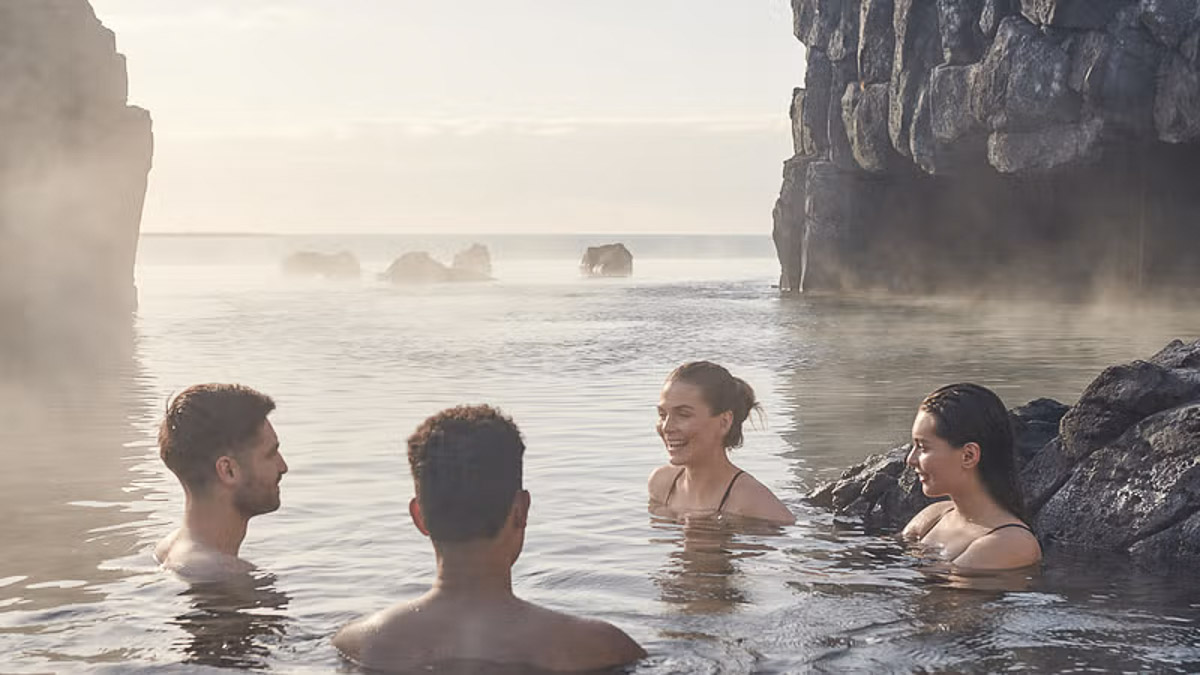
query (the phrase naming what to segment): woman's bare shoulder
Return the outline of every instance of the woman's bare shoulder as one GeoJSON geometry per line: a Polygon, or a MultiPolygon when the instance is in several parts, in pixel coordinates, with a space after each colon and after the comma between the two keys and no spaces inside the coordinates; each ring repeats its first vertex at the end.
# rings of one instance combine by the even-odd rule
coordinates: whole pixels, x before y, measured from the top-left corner
{"type": "Polygon", "coordinates": [[[913,517],[905,527],[902,534],[905,538],[918,539],[926,535],[935,522],[953,507],[952,501],[944,500],[929,505],[913,517]]]}
{"type": "Polygon", "coordinates": [[[982,570],[998,570],[1015,569],[1032,566],[1039,562],[1042,557],[1040,544],[1032,532],[1024,528],[1014,527],[1006,527],[991,532],[973,541],[952,563],[957,567],[982,570]]]}
{"type": "Polygon", "coordinates": [[[781,525],[790,525],[795,523],[795,516],[771,489],[747,472],[741,475],[735,483],[727,501],[725,511],[736,515],[764,520],[781,525]]]}
{"type": "Polygon", "coordinates": [[[664,501],[672,483],[678,474],[683,469],[667,464],[658,467],[651,471],[649,476],[647,485],[650,498],[655,501],[660,502],[664,501]]]}

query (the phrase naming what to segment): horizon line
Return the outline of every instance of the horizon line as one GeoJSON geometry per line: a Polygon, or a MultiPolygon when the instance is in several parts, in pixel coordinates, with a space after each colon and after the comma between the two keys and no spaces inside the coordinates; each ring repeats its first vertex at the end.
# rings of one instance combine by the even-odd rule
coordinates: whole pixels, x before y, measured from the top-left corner
{"type": "Polygon", "coordinates": [[[620,232],[616,233],[594,232],[569,232],[565,233],[545,232],[523,232],[519,231],[503,232],[375,232],[335,232],[331,231],[277,232],[202,231],[201,231],[140,231],[138,237],[185,237],[208,238],[227,237],[233,238],[242,237],[333,236],[478,236],[583,236],[626,237],[649,236],[678,236],[699,237],[760,236],[769,237],[771,233],[723,233],[701,232],[620,232]]]}

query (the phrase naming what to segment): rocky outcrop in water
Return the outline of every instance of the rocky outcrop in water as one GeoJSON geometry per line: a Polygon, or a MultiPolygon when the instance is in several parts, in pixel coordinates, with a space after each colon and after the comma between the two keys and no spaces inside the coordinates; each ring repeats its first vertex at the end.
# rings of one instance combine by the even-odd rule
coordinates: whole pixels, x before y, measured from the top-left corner
{"type": "Polygon", "coordinates": [[[101,24],[86,0],[7,0],[0,4],[0,353],[21,360],[48,354],[76,356],[127,339],[131,312],[135,307],[134,264],[152,151],[151,119],[145,110],[127,105],[127,77],[124,57],[116,51],[114,34],[101,24]]]}
{"type": "MultiPolygon", "coordinates": [[[[1021,483],[1035,530],[1043,542],[1129,553],[1148,562],[1200,557],[1200,342],[1187,344],[1176,340],[1148,360],[1110,367],[1087,387],[1076,404],[1069,408],[1043,398],[1013,410],[1021,483]]],[[[809,493],[810,502],[862,518],[868,527],[897,530],[930,501],[923,495],[914,473],[904,465],[908,445],[872,457],[845,472],[842,477],[809,493]]]]}
{"type": "Polygon", "coordinates": [[[290,276],[301,276],[331,278],[358,278],[361,274],[361,267],[359,261],[352,253],[345,251],[334,254],[306,251],[299,251],[288,256],[282,263],[284,273],[290,276]]]}
{"type": "Polygon", "coordinates": [[[581,273],[586,276],[603,277],[626,277],[632,275],[633,257],[630,251],[621,243],[615,243],[587,248],[581,259],[580,266],[581,273]]]}
{"type": "Polygon", "coordinates": [[[491,268],[490,255],[486,247],[478,243],[456,254],[452,266],[447,266],[433,258],[425,251],[408,252],[397,258],[381,276],[386,280],[396,283],[417,283],[482,281],[491,280],[491,268]]]}
{"type": "Polygon", "coordinates": [[[1191,187],[1200,171],[1200,0],[792,0],[795,35],[808,49],[804,88],[794,90],[791,104],[794,156],[784,164],[782,189],[774,211],[774,236],[785,289],[885,288],[909,292],[1024,287],[1044,292],[1048,284],[1075,292],[1097,287],[1200,286],[1200,193],[1191,187]]]}

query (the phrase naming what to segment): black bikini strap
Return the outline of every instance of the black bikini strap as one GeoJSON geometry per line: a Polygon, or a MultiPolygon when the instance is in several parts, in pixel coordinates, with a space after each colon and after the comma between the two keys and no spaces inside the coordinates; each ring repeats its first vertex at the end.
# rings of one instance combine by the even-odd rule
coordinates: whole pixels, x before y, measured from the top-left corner
{"type": "Polygon", "coordinates": [[[663,503],[665,506],[669,504],[669,501],[675,490],[679,479],[687,468],[682,468],[675,476],[663,503]]]}
{"type": "Polygon", "coordinates": [[[717,513],[721,512],[727,500],[731,493],[734,484],[741,475],[745,473],[744,470],[739,470],[731,480],[717,508],[717,513]]]}
{"type": "Polygon", "coordinates": [[[1027,525],[1023,523],[1009,523],[994,528],[988,531],[984,536],[986,536],[1004,528],[1015,527],[1023,529],[1033,534],[1032,529],[1027,525]]]}
{"type": "Polygon", "coordinates": [[[924,532],[921,536],[924,536],[931,532],[944,516],[956,508],[952,506],[941,513],[935,519],[924,532]]]}

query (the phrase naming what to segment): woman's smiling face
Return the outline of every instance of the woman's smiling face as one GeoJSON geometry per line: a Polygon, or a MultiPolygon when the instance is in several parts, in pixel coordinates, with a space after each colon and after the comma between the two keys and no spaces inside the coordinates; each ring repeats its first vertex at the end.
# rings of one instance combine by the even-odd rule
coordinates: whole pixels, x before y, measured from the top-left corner
{"type": "Polygon", "coordinates": [[[714,414],[705,400],[701,388],[685,381],[673,380],[667,382],[662,390],[657,410],[658,418],[656,428],[666,447],[672,465],[685,465],[697,458],[711,453],[724,451],[724,440],[732,422],[732,411],[714,414]]]}
{"type": "Polygon", "coordinates": [[[948,495],[959,485],[966,470],[963,464],[962,448],[956,448],[937,434],[936,420],[935,416],[921,409],[916,416],[912,429],[912,447],[905,462],[914,469],[921,481],[923,493],[929,497],[938,497],[948,495]]]}

